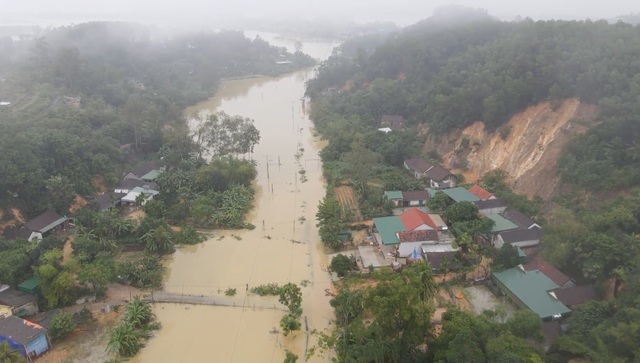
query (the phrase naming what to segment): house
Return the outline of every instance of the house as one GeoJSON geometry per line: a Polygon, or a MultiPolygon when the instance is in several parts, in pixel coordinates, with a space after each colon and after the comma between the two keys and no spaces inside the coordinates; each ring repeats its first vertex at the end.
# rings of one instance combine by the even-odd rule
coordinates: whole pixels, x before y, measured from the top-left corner
{"type": "Polygon", "coordinates": [[[399,207],[403,206],[403,192],[399,191],[385,191],[383,196],[384,200],[388,201],[392,203],[393,203],[394,207],[399,207]]]}
{"type": "Polygon", "coordinates": [[[448,170],[438,165],[434,165],[425,172],[425,176],[429,181],[431,188],[440,189],[452,188],[455,187],[455,176],[448,170]]]}
{"type": "Polygon", "coordinates": [[[467,189],[460,187],[456,187],[452,188],[443,190],[444,193],[451,198],[454,202],[458,203],[464,201],[472,202],[476,202],[480,200],[478,197],[471,193],[467,189]]]}
{"type": "Polygon", "coordinates": [[[37,300],[34,296],[18,290],[13,289],[6,285],[2,285],[0,288],[0,306],[8,307],[13,315],[21,317],[23,316],[35,314],[39,312],[37,300]]]}
{"type": "Polygon", "coordinates": [[[114,189],[114,193],[123,193],[127,194],[132,190],[137,187],[145,188],[153,190],[159,190],[159,186],[154,182],[147,182],[140,179],[124,179],[119,182],[118,186],[114,189]]]}
{"type": "Polygon", "coordinates": [[[23,225],[23,227],[31,231],[38,232],[45,236],[52,232],[63,230],[68,219],[67,217],[63,217],[59,215],[53,211],[48,211],[30,220],[23,225]]]}
{"type": "Polygon", "coordinates": [[[475,184],[469,188],[468,191],[479,198],[481,201],[493,199],[497,198],[493,195],[493,194],[486,190],[476,184],[475,184]]]}
{"type": "Polygon", "coordinates": [[[542,236],[542,231],[538,228],[533,228],[529,229],[519,229],[501,232],[497,235],[493,242],[493,243],[496,248],[501,248],[505,243],[509,243],[515,246],[522,248],[526,247],[530,247],[538,245],[542,236]]]}
{"type": "Polygon", "coordinates": [[[99,211],[102,212],[108,211],[121,205],[122,201],[121,200],[127,193],[106,192],[99,196],[95,198],[99,205],[99,211]]]}
{"type": "Polygon", "coordinates": [[[500,291],[521,308],[528,309],[534,312],[543,320],[551,320],[568,314],[572,311],[557,299],[551,292],[559,288],[559,286],[542,272],[537,270],[529,271],[525,271],[521,265],[501,272],[492,272],[492,280],[496,284],[500,291]]]}
{"type": "Polygon", "coordinates": [[[518,229],[518,226],[498,214],[487,214],[485,217],[493,220],[494,224],[492,228],[492,234],[496,235],[499,233],[506,231],[514,230],[518,229]]]}
{"type": "Polygon", "coordinates": [[[425,190],[420,190],[416,191],[402,191],[402,207],[408,207],[425,206],[429,198],[429,193],[425,190]]]}
{"type": "Polygon", "coordinates": [[[14,316],[8,316],[0,319],[0,342],[7,341],[11,347],[18,348],[23,357],[31,359],[37,357],[46,352],[49,348],[49,342],[46,329],[39,325],[14,316]]]}
{"type": "Polygon", "coordinates": [[[522,213],[514,209],[507,209],[502,215],[522,229],[529,229],[535,227],[540,228],[542,227],[533,221],[533,220],[522,213]]]}
{"type": "Polygon", "coordinates": [[[439,271],[444,269],[443,263],[448,263],[448,269],[454,269],[460,267],[460,263],[454,262],[458,250],[454,248],[451,244],[437,244],[433,245],[423,244],[422,247],[422,252],[433,271],[439,271]]]}
{"type": "Polygon", "coordinates": [[[40,285],[40,280],[38,276],[32,276],[32,277],[24,281],[18,285],[18,290],[34,296],[38,293],[40,285]]]}
{"type": "Polygon", "coordinates": [[[428,214],[416,208],[411,208],[403,212],[398,217],[404,226],[406,231],[421,230],[436,230],[437,227],[435,223],[428,214]]]}
{"type": "Polygon", "coordinates": [[[562,289],[568,288],[576,286],[572,279],[562,272],[545,261],[541,259],[538,259],[522,265],[522,268],[526,271],[539,271],[549,278],[552,281],[562,289]]]}
{"type": "Polygon", "coordinates": [[[399,244],[399,239],[396,232],[405,231],[405,227],[402,222],[398,216],[389,216],[387,217],[383,217],[373,218],[374,230],[374,236],[377,242],[382,245],[395,245],[399,244]]]}
{"type": "Polygon", "coordinates": [[[18,239],[25,240],[31,242],[34,240],[42,240],[42,233],[29,230],[23,227],[10,227],[5,229],[3,233],[3,237],[8,241],[13,241],[18,239]]]}
{"type": "Polygon", "coordinates": [[[507,202],[501,199],[491,199],[487,200],[479,200],[472,203],[478,208],[478,210],[482,215],[497,214],[504,212],[508,206],[507,202]]]}
{"type": "Polygon", "coordinates": [[[141,205],[144,205],[150,199],[154,199],[152,198],[160,192],[154,190],[142,188],[141,187],[137,187],[133,189],[123,197],[121,199],[122,205],[128,205],[132,206],[136,204],[141,194],[145,198],[142,198],[141,205]]]}
{"type": "Polygon", "coordinates": [[[439,240],[438,232],[434,230],[417,230],[413,231],[402,231],[397,233],[400,244],[398,246],[398,257],[404,258],[410,256],[415,248],[416,249],[421,250],[423,244],[437,244],[439,240]]]}
{"type": "Polygon", "coordinates": [[[404,118],[399,115],[383,115],[381,119],[381,123],[380,124],[383,128],[387,128],[391,131],[402,131],[406,129],[406,122],[404,118]]]}
{"type": "Polygon", "coordinates": [[[422,179],[426,177],[426,172],[433,166],[424,160],[418,157],[413,157],[404,161],[404,167],[409,170],[413,172],[415,179],[422,179]]]}
{"type": "Polygon", "coordinates": [[[153,160],[151,161],[143,162],[136,165],[130,172],[125,174],[123,178],[124,179],[148,180],[152,181],[163,171],[158,161],[153,160]]]}
{"type": "Polygon", "coordinates": [[[590,284],[591,285],[575,286],[562,289],[554,290],[553,293],[560,302],[572,309],[576,307],[581,304],[585,303],[592,300],[597,300],[598,298],[597,294],[595,290],[594,285],[590,284]]]}

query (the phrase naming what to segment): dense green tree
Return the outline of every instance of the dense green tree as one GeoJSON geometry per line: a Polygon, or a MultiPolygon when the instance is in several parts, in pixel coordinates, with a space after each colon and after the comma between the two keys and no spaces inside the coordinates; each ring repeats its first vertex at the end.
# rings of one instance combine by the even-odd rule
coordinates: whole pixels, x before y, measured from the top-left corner
{"type": "Polygon", "coordinates": [[[509,243],[505,243],[501,248],[497,250],[496,254],[491,264],[493,271],[499,271],[509,269],[516,266],[520,264],[520,259],[519,254],[517,248],[509,243]]]}
{"type": "Polygon", "coordinates": [[[344,277],[352,271],[357,270],[357,264],[355,258],[352,256],[348,256],[341,254],[339,254],[332,258],[330,265],[330,270],[338,275],[338,277],[344,277]]]}
{"type": "Polygon", "coordinates": [[[217,157],[230,156],[249,153],[253,152],[253,148],[260,141],[260,135],[259,131],[253,124],[253,120],[237,116],[230,116],[223,112],[210,114],[206,119],[201,119],[199,115],[191,116],[198,121],[199,125],[196,134],[196,143],[201,147],[206,146],[208,152],[217,157]]]}
{"type": "Polygon", "coordinates": [[[316,214],[316,218],[318,222],[319,232],[322,241],[324,245],[332,249],[338,249],[343,245],[339,238],[339,232],[343,229],[343,224],[340,219],[340,205],[336,199],[330,196],[326,196],[318,205],[318,210],[316,214]]]}
{"type": "Polygon", "coordinates": [[[49,332],[51,336],[54,340],[59,340],[64,338],[75,330],[76,324],[71,314],[63,311],[59,311],[51,320],[49,332]]]}

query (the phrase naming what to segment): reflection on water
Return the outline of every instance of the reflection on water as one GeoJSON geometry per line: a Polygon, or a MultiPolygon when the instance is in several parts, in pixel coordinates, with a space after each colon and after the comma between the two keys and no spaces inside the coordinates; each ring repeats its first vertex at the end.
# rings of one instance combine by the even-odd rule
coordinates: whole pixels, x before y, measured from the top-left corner
{"type": "MultiPolygon", "coordinates": [[[[168,269],[165,290],[170,292],[224,297],[224,290],[235,287],[237,294],[235,298],[242,307],[220,307],[159,304],[153,307],[163,327],[132,362],[283,362],[285,349],[291,350],[303,361],[306,348],[312,346],[315,339],[305,333],[305,324],[310,330],[327,328],[333,314],[325,292],[330,286],[330,276],[324,269],[328,262],[319,239],[315,218],[318,203],[325,195],[318,144],[311,134],[311,124],[303,109],[304,84],[314,71],[307,70],[276,78],[265,78],[224,81],[216,96],[186,110],[186,114],[208,110],[223,110],[229,114],[252,118],[261,133],[261,139],[252,156],[258,167],[256,205],[248,219],[256,228],[252,230],[215,231],[212,238],[200,245],[180,248],[166,263],[168,269]],[[272,282],[283,284],[290,282],[303,284],[303,331],[284,336],[278,332],[282,310],[262,310],[252,306],[278,305],[276,298],[263,298],[246,293],[246,288],[272,282]]],[[[309,361],[327,362],[330,358],[316,356],[309,361]]]]}

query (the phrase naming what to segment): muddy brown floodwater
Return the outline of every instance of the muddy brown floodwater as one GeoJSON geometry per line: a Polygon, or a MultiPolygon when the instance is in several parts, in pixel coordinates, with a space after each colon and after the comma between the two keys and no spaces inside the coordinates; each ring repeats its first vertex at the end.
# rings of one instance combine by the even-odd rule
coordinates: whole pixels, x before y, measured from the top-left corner
{"type": "MultiPolygon", "coordinates": [[[[321,163],[318,153],[321,146],[312,133],[312,125],[305,112],[304,91],[305,83],[314,73],[310,69],[275,78],[257,78],[223,81],[215,97],[187,109],[185,113],[220,111],[251,118],[261,133],[261,139],[252,156],[257,163],[258,175],[255,185],[257,191],[255,207],[247,218],[256,228],[252,230],[214,231],[214,236],[202,244],[180,248],[166,263],[168,270],[164,290],[170,293],[203,295],[234,303],[237,307],[154,304],[154,310],[163,327],[132,362],[283,362],[286,348],[299,356],[299,362],[305,362],[305,350],[315,344],[315,337],[306,331],[328,329],[333,315],[325,290],[331,288],[331,277],[326,271],[327,259],[318,235],[315,218],[318,203],[325,195],[321,163]],[[279,322],[284,313],[281,306],[274,297],[263,298],[246,292],[246,288],[269,283],[285,284],[290,282],[302,285],[303,301],[302,330],[285,337],[280,331],[279,322]],[[236,296],[229,298],[223,293],[230,288],[236,288],[236,296]]],[[[333,45],[325,43],[315,43],[325,58],[333,45]]],[[[331,357],[316,355],[307,360],[311,362],[328,362],[331,357]]]]}

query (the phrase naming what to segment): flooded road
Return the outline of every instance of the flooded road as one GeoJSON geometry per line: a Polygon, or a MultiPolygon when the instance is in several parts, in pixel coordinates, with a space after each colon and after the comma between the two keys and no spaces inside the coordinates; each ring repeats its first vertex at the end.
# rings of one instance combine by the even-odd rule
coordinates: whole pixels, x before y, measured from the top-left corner
{"type": "MultiPolygon", "coordinates": [[[[132,362],[283,362],[286,348],[299,356],[299,362],[303,362],[306,349],[314,345],[314,337],[305,331],[327,329],[333,314],[325,290],[331,287],[331,276],[325,271],[328,262],[318,235],[315,218],[318,203],[325,195],[319,151],[321,146],[312,134],[311,123],[305,112],[304,89],[306,80],[313,76],[313,70],[306,70],[276,78],[258,78],[224,81],[215,97],[187,109],[186,114],[223,110],[227,113],[252,118],[262,137],[252,156],[257,163],[258,175],[255,185],[257,193],[255,207],[246,220],[257,228],[250,230],[215,231],[214,236],[202,244],[180,248],[167,263],[168,272],[164,291],[180,294],[206,295],[233,302],[237,307],[155,304],[154,310],[163,327],[132,362]],[[285,337],[280,332],[279,322],[284,313],[276,297],[261,297],[250,294],[245,290],[258,285],[272,283],[285,284],[289,282],[301,285],[303,295],[302,330],[285,337]],[[236,296],[229,298],[223,293],[230,288],[236,288],[236,296]],[[277,308],[264,308],[272,305],[277,308]]],[[[309,362],[328,362],[330,357],[315,355],[309,362]]],[[[333,46],[320,42],[326,55],[333,46]]],[[[312,49],[302,49],[312,54],[312,49]]]]}

